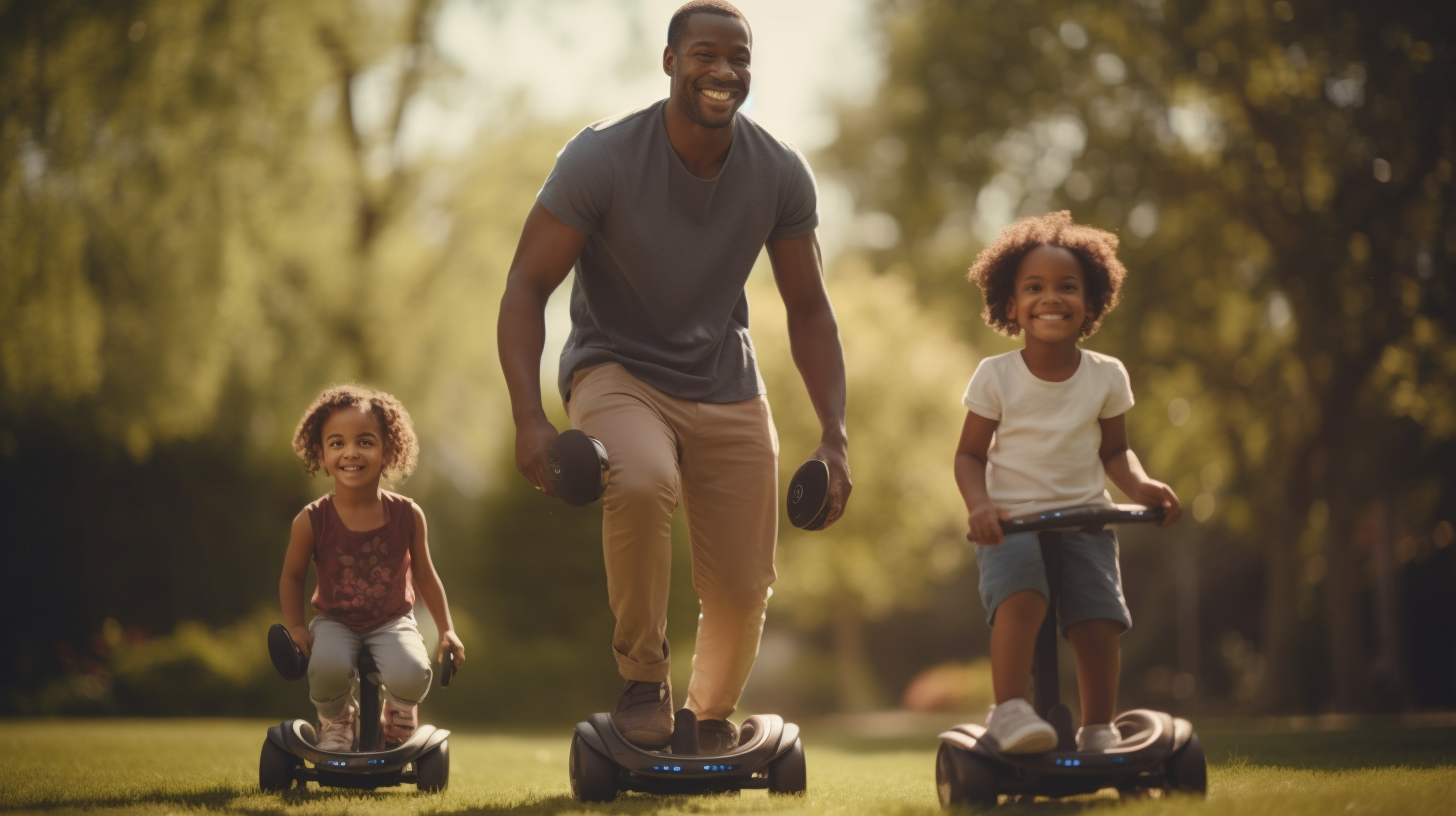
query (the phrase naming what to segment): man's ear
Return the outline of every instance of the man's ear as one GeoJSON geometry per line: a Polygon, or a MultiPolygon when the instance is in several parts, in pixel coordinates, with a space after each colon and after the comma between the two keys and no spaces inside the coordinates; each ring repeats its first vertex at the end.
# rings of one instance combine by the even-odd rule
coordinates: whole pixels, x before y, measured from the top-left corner
{"type": "Polygon", "coordinates": [[[674,75],[675,59],[675,55],[671,45],[665,46],[663,57],[663,72],[670,77],[674,75]]]}

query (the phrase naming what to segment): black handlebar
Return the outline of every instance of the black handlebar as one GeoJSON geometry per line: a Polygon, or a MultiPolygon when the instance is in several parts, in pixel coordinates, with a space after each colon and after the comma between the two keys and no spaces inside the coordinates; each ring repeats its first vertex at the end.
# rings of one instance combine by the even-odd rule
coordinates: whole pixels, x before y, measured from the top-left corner
{"type": "Polygon", "coordinates": [[[1110,525],[1134,523],[1158,523],[1166,517],[1162,507],[1146,507],[1139,505],[1081,505],[1045,511],[1039,514],[1019,517],[999,523],[1004,534],[1050,530],[1083,530],[1094,531],[1110,525]]]}

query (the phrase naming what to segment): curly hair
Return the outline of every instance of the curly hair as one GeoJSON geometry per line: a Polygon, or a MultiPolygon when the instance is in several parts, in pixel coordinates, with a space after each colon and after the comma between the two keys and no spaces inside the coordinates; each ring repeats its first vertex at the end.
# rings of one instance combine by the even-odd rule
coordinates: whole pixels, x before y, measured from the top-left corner
{"type": "Polygon", "coordinates": [[[1086,317],[1080,329],[1079,339],[1087,338],[1097,331],[1102,320],[1118,303],[1120,289],[1127,271],[1115,254],[1120,241],[1115,234],[1074,222],[1068,210],[1019,220],[1003,229],[997,237],[979,253],[967,277],[981,288],[984,302],[982,316],[989,327],[1006,336],[1015,338],[1021,331],[1021,325],[1008,317],[1008,305],[1014,294],[1015,279],[1021,263],[1028,253],[1040,246],[1054,246],[1066,249],[1076,257],[1083,272],[1086,303],[1086,317]]]}
{"type": "Polygon", "coordinates": [[[323,452],[322,429],[335,410],[352,407],[373,413],[380,425],[383,437],[383,473],[391,479],[402,481],[412,474],[417,463],[419,446],[409,413],[397,398],[388,393],[353,384],[338,384],[325,389],[304,412],[293,437],[293,451],[303,460],[306,472],[312,476],[320,469],[323,452]]]}

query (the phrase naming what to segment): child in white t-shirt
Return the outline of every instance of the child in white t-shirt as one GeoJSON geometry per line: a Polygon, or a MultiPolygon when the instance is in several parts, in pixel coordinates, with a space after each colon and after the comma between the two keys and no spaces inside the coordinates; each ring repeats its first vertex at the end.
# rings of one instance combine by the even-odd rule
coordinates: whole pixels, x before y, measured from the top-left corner
{"type": "MultiPolygon", "coordinates": [[[[991,626],[991,658],[995,700],[986,727],[1006,753],[1036,753],[1055,747],[1056,731],[1036,714],[1027,700],[1036,635],[1047,612],[1048,591],[1036,533],[1003,536],[999,521],[1058,507],[1111,502],[1103,484],[1108,477],[1134,502],[1165,508],[1165,527],[1182,514],[1176,494],[1167,485],[1149,478],[1127,443],[1124,415],[1134,403],[1126,371],[1118,359],[1079,348],[1078,341],[1093,334],[1115,304],[1126,271],[1116,256],[1117,236],[1073,222],[1067,211],[1014,222],[980,253],[968,276],[982,288],[986,324],[1006,336],[1024,336],[1024,349],[981,360],[963,399],[968,412],[955,461],[956,478],[969,512],[969,540],[976,542],[981,592],[991,626]]],[[[1119,740],[1113,725],[1120,661],[1119,636],[1132,624],[1121,589],[1115,534],[1107,531],[1064,535],[1060,625],[1075,651],[1083,724],[1077,735],[1080,750],[1103,751],[1119,740]]]]}

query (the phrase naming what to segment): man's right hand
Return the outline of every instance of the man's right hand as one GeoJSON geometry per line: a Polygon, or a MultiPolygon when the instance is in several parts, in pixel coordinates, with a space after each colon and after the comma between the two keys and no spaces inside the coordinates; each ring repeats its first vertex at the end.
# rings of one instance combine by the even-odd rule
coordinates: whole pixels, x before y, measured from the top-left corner
{"type": "Polygon", "coordinates": [[[516,423],[515,458],[517,469],[539,490],[552,497],[556,497],[549,475],[549,454],[551,446],[559,434],[553,424],[543,416],[537,418],[516,423]]]}
{"type": "Polygon", "coordinates": [[[299,625],[286,627],[295,645],[299,650],[304,658],[311,657],[313,638],[311,633],[307,626],[299,625]]]}

